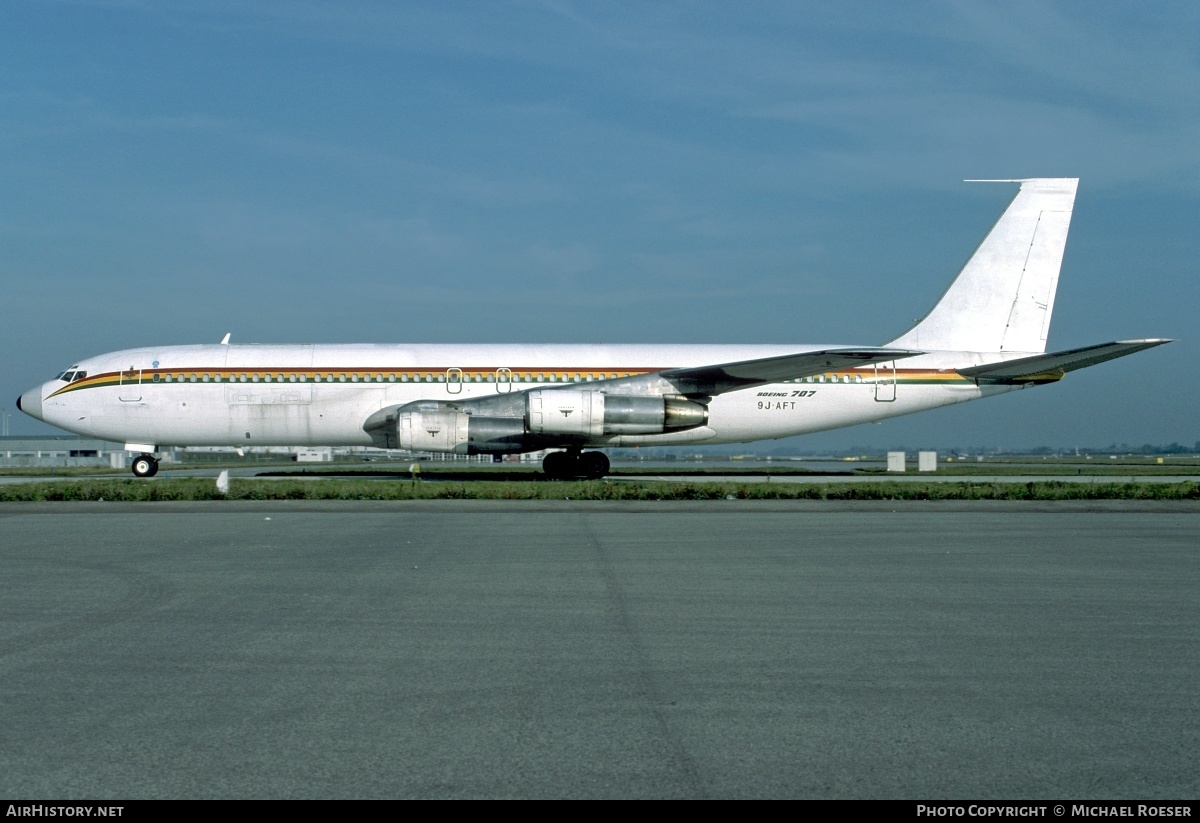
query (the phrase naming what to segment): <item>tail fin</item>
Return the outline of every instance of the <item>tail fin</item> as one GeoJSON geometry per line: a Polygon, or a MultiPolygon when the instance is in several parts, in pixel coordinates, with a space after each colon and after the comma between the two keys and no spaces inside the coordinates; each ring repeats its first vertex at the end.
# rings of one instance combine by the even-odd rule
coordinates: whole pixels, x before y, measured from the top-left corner
{"type": "Polygon", "coordinates": [[[1078,182],[1078,178],[1036,178],[1017,180],[967,182],[1020,182],[1018,193],[937,304],[915,327],[886,345],[906,349],[1044,353],[1059,274],[1078,182]]]}

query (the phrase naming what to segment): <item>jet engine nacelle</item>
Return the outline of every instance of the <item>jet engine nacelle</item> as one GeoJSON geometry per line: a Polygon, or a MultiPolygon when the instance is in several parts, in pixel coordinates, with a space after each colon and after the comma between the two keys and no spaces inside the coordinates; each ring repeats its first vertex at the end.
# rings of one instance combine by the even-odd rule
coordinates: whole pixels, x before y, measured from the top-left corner
{"type": "Polygon", "coordinates": [[[467,454],[490,453],[512,453],[528,450],[528,436],[524,418],[520,416],[491,416],[469,413],[462,408],[467,404],[435,401],[419,401],[402,406],[383,409],[370,417],[364,427],[378,447],[410,450],[467,454]]]}
{"type": "Polygon", "coordinates": [[[551,389],[527,391],[527,415],[531,432],[595,437],[610,434],[652,434],[697,427],[707,423],[707,407],[681,398],[668,398],[660,396],[634,396],[612,395],[592,390],[551,389]]]}
{"type": "Polygon", "coordinates": [[[547,389],[453,402],[425,400],[383,409],[370,416],[363,426],[378,447],[465,454],[512,453],[555,447],[592,444],[607,435],[665,433],[706,425],[709,413],[704,405],[680,398],[610,395],[594,390],[547,389]]]}

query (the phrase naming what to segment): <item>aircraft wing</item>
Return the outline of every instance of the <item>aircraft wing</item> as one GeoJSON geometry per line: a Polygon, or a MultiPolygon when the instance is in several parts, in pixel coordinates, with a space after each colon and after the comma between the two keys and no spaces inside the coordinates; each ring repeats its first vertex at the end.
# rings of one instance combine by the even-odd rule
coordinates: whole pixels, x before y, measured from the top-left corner
{"type": "Polygon", "coordinates": [[[975,378],[981,382],[1001,383],[1051,382],[1061,378],[1066,373],[1167,343],[1173,341],[1168,338],[1120,341],[1039,355],[980,366],[956,369],[963,376],[975,378]]]}
{"type": "Polygon", "coordinates": [[[858,348],[840,348],[697,367],[671,369],[658,373],[661,377],[673,382],[681,381],[707,386],[706,393],[712,395],[785,380],[790,380],[842,369],[916,356],[925,352],[902,349],[862,347],[858,348]]]}

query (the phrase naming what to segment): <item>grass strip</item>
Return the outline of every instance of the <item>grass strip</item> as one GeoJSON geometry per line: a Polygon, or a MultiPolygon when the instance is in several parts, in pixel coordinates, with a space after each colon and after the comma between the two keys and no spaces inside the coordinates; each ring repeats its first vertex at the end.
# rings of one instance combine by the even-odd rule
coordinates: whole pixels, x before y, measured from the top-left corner
{"type": "Polygon", "coordinates": [[[1065,483],[1061,482],[993,483],[952,482],[922,483],[873,482],[826,484],[707,483],[576,481],[553,482],[505,481],[439,482],[324,480],[231,480],[229,494],[218,493],[213,479],[111,479],[0,485],[0,502],[73,501],[138,502],[224,500],[340,500],[477,499],[496,500],[712,500],[716,499],[773,500],[803,499],[816,500],[1200,500],[1200,483],[1065,483]]]}

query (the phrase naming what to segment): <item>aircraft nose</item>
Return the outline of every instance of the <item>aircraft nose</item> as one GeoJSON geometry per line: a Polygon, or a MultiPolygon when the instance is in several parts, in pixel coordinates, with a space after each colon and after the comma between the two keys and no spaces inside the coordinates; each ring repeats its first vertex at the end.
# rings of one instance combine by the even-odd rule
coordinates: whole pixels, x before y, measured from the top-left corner
{"type": "Polygon", "coordinates": [[[30,390],[21,395],[17,401],[17,409],[39,420],[43,420],[42,413],[41,392],[40,388],[30,390]]]}

